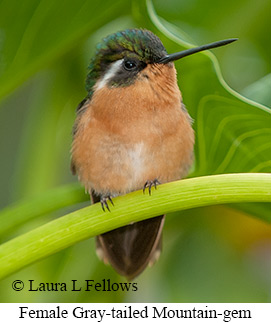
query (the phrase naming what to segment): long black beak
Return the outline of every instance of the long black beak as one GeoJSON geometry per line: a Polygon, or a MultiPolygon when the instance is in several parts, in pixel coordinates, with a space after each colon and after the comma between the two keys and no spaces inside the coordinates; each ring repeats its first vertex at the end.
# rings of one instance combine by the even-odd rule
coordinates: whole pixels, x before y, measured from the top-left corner
{"type": "Polygon", "coordinates": [[[206,50],[222,46],[229,44],[239,39],[237,38],[230,38],[232,39],[228,39],[215,42],[197,47],[189,49],[179,52],[167,55],[160,59],[157,63],[161,63],[165,64],[169,62],[177,60],[186,56],[188,56],[195,53],[206,50]]]}

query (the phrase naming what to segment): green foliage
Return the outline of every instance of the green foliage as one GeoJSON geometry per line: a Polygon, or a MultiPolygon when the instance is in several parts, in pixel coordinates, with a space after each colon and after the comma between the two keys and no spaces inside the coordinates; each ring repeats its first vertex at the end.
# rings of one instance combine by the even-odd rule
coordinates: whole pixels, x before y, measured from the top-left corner
{"type": "MultiPolygon", "coordinates": [[[[191,177],[214,174],[248,172],[271,172],[271,130],[270,63],[270,48],[268,25],[270,18],[270,1],[262,0],[255,3],[243,0],[218,3],[213,0],[192,2],[171,0],[150,2],[138,1],[130,2],[121,0],[112,2],[78,1],[59,1],[29,0],[22,2],[1,0],[0,5],[0,64],[1,180],[1,206],[8,206],[1,211],[1,240],[5,241],[37,227],[43,232],[40,226],[57,216],[69,213],[66,207],[89,199],[77,185],[61,187],[66,183],[77,180],[71,177],[69,167],[69,155],[72,127],[76,105],[86,96],[84,85],[88,65],[96,43],[109,34],[126,28],[137,27],[149,28],[159,36],[169,52],[225,38],[239,37],[239,42],[213,51],[217,58],[211,53],[197,54],[176,63],[180,85],[185,103],[194,120],[194,127],[196,135],[195,162],[191,177]],[[222,75],[230,85],[248,98],[242,96],[227,85],[222,75]]],[[[1,282],[0,299],[7,301],[123,301],[248,301],[270,301],[270,269],[261,256],[263,250],[270,250],[271,230],[267,225],[240,214],[234,208],[263,219],[270,220],[270,203],[232,205],[232,209],[221,206],[183,211],[176,216],[169,216],[166,224],[164,253],[156,266],[143,273],[138,280],[139,289],[138,293],[71,293],[63,294],[12,292],[10,285],[14,279],[34,279],[45,282],[68,281],[72,279],[101,279],[110,277],[114,281],[120,281],[120,277],[97,260],[94,251],[93,240],[82,242],[25,269],[1,282]],[[233,228],[239,225],[246,229],[238,231],[238,241],[246,241],[250,231],[248,222],[259,231],[250,235],[252,240],[240,249],[237,243],[232,243],[233,228]],[[230,218],[229,233],[219,227],[219,220],[225,223],[230,218]],[[266,240],[262,240],[260,232],[268,232],[263,235],[266,240]]],[[[38,250],[32,240],[33,252],[38,250]]],[[[81,205],[74,205],[72,210],[79,209],[81,205]]]]}
{"type": "MultiPolygon", "coordinates": [[[[0,279],[32,263],[67,247],[77,242],[134,222],[159,215],[192,208],[234,202],[249,201],[262,201],[271,202],[270,192],[271,188],[271,174],[248,174],[239,174],[208,176],[178,181],[161,185],[155,196],[143,195],[141,191],[134,192],[114,199],[114,209],[111,205],[110,216],[103,211],[98,203],[71,213],[16,238],[0,246],[0,279]],[[248,190],[249,185],[254,188],[248,190]]],[[[57,197],[56,202],[60,200],[61,195],[65,197],[72,191],[68,188],[58,194],[54,192],[57,197]]],[[[44,209],[42,201],[49,202],[55,199],[51,194],[44,199],[39,201],[40,208],[44,209]]],[[[31,210],[28,203],[24,208],[31,210]]],[[[14,210],[10,211],[12,218],[14,210]]],[[[55,209],[60,206],[56,204],[55,209]]]]}
{"type": "MultiPolygon", "coordinates": [[[[189,111],[195,119],[194,127],[196,132],[197,137],[195,150],[196,154],[196,166],[193,176],[227,173],[246,172],[271,172],[271,109],[249,100],[239,94],[230,88],[225,82],[221,74],[218,62],[212,53],[205,53],[201,55],[193,56],[177,65],[177,68],[180,72],[189,74],[189,71],[194,70],[188,78],[188,82],[181,85],[183,89],[185,103],[190,107],[189,111]],[[195,84],[195,88],[191,88],[191,84],[195,84]]],[[[168,23],[164,23],[156,14],[150,2],[148,2],[150,16],[160,31],[165,33],[170,39],[184,46],[189,44],[182,37],[178,30],[168,23]]],[[[270,205],[262,206],[261,212],[257,216],[270,213],[270,205]],[[264,212],[262,208],[267,208],[264,212]]],[[[258,206],[255,207],[251,206],[251,212],[257,213],[258,206]]]]}

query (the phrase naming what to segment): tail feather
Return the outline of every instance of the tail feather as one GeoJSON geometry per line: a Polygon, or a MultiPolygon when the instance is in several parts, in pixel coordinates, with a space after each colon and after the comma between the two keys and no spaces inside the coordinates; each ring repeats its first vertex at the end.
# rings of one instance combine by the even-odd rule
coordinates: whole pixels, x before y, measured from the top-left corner
{"type": "MultiPolygon", "coordinates": [[[[160,216],[130,224],[125,226],[105,233],[96,237],[96,248],[97,254],[101,260],[103,260],[106,264],[110,263],[113,268],[121,275],[125,276],[128,280],[132,280],[137,276],[149,265],[153,265],[158,259],[160,255],[162,246],[162,231],[165,215],[160,216]]],[[[92,202],[95,203],[101,199],[93,193],[91,195],[92,202]]]]}
{"type": "Polygon", "coordinates": [[[96,240],[97,244],[97,253],[102,260],[106,263],[110,263],[115,270],[121,275],[125,276],[128,280],[132,280],[142,272],[146,268],[148,264],[152,265],[159,257],[161,249],[162,230],[164,221],[164,215],[145,220],[119,228],[98,236],[96,240]]]}

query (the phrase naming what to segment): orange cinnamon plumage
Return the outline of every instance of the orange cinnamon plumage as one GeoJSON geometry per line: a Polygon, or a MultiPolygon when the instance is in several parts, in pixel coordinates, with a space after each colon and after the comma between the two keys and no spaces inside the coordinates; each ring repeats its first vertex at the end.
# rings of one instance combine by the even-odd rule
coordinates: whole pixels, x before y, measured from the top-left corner
{"type": "MultiPolygon", "coordinates": [[[[86,85],[88,96],[78,107],[74,130],[72,149],[72,169],[91,196],[93,202],[101,201],[102,209],[109,208],[107,201],[112,201],[112,197],[148,187],[149,191],[158,184],[181,179],[187,174],[193,160],[194,133],[191,124],[191,119],[182,102],[182,98],[177,83],[175,66],[172,61],[199,51],[224,45],[233,41],[234,39],[222,41],[177,53],[168,55],[160,39],[148,30],[129,29],[107,36],[97,47],[97,51],[90,64],[86,85]]],[[[97,237],[97,252],[104,261],[110,263],[120,274],[132,279],[142,272],[146,266],[157,260],[161,247],[161,234],[165,216],[161,216],[135,223],[103,234],[97,237]]]]}
{"type": "Polygon", "coordinates": [[[142,188],[147,181],[157,178],[161,183],[176,180],[185,176],[192,161],[192,155],[194,136],[190,120],[186,110],[182,108],[180,92],[176,82],[176,72],[173,65],[162,65],[149,66],[141,72],[133,86],[109,89],[105,87],[94,92],[91,100],[85,104],[85,111],[78,117],[77,126],[77,131],[74,137],[72,149],[72,158],[77,170],[77,174],[89,192],[93,190],[99,194],[109,194],[114,196],[142,188]]]}

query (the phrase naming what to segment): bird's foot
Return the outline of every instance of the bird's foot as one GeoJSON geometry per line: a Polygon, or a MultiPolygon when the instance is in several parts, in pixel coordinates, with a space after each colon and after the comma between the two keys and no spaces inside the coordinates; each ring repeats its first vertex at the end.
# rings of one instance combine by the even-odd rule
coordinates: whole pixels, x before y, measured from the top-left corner
{"type": "Polygon", "coordinates": [[[148,187],[149,195],[151,195],[151,190],[153,186],[156,190],[157,189],[157,185],[161,184],[157,178],[152,181],[149,181],[149,180],[145,183],[143,189],[143,193],[145,193],[145,191],[148,187]]]}
{"type": "Polygon", "coordinates": [[[109,195],[102,195],[100,200],[102,209],[103,209],[104,212],[105,210],[105,206],[110,213],[110,209],[108,205],[108,201],[110,201],[113,207],[114,205],[114,204],[111,196],[109,195]]]}

